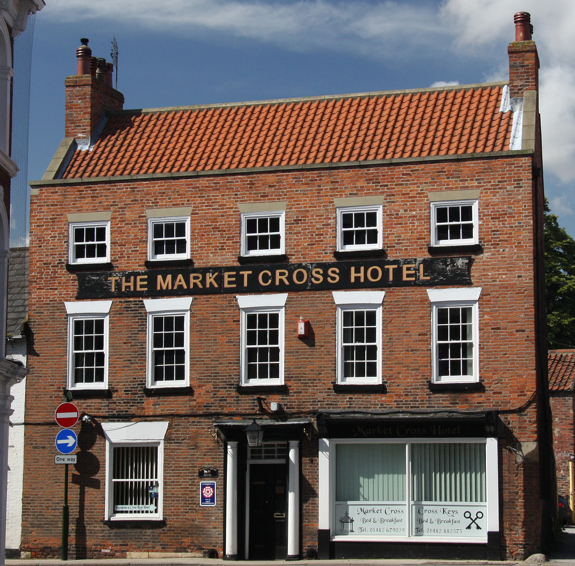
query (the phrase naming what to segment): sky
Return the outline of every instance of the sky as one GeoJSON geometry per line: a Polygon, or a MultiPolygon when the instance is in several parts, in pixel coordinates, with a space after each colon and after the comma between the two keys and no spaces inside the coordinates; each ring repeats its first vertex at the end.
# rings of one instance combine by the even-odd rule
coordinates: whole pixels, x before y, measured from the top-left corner
{"type": "Polygon", "coordinates": [[[575,238],[575,2],[569,0],[362,0],[112,0],[46,0],[47,5],[35,17],[32,57],[28,180],[40,180],[64,135],[64,77],[77,73],[75,52],[82,37],[89,38],[93,56],[110,59],[112,41],[115,37],[118,47],[117,87],[125,96],[124,108],[147,108],[391,90],[506,80],[508,76],[507,44],[515,39],[513,16],[518,11],[530,12],[540,59],[540,106],[542,119],[545,189],[552,211],[559,216],[559,224],[575,238]]]}

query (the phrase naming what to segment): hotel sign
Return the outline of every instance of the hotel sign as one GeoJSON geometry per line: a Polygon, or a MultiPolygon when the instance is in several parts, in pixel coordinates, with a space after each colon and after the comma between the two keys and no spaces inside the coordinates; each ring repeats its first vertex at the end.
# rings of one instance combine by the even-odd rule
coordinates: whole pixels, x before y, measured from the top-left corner
{"type": "Polygon", "coordinates": [[[77,272],[78,288],[77,299],[172,296],[230,293],[257,293],[379,288],[412,286],[471,285],[469,257],[451,257],[447,258],[436,258],[342,262],[228,266],[223,267],[156,269],[140,271],[92,272],[77,272]]]}

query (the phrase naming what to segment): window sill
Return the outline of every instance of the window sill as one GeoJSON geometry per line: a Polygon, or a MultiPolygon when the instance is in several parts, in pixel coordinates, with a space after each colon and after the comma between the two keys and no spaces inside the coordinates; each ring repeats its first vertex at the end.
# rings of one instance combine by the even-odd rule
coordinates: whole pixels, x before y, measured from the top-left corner
{"type": "Polygon", "coordinates": [[[71,401],[75,399],[108,399],[112,398],[112,391],[108,389],[69,389],[65,388],[64,391],[64,395],[67,400],[71,401]]]}
{"type": "Polygon", "coordinates": [[[269,255],[241,256],[238,256],[238,262],[241,264],[274,263],[288,263],[289,260],[287,254],[271,254],[269,255]]]}
{"type": "Polygon", "coordinates": [[[288,394],[288,389],[286,385],[256,385],[252,386],[248,385],[238,385],[236,390],[240,394],[268,393],[281,393],[288,394]]]}
{"type": "Polygon", "coordinates": [[[436,246],[430,245],[429,244],[428,249],[429,253],[434,255],[438,254],[447,253],[468,253],[470,252],[483,253],[483,248],[481,244],[464,244],[462,245],[436,246]]]}
{"type": "Polygon", "coordinates": [[[166,525],[166,520],[162,518],[153,519],[144,517],[140,518],[133,517],[131,518],[112,518],[103,520],[103,524],[113,529],[153,529],[164,528],[166,525]]]}
{"type": "Polygon", "coordinates": [[[114,270],[112,262],[103,262],[101,263],[91,263],[71,264],[67,263],[66,268],[69,272],[88,271],[112,271],[114,270]]]}
{"type": "Polygon", "coordinates": [[[452,392],[469,391],[479,391],[484,392],[485,388],[482,382],[474,382],[462,383],[464,382],[456,383],[434,383],[428,380],[428,384],[430,391],[435,392],[452,392]]]}
{"type": "Polygon", "coordinates": [[[194,263],[192,259],[188,258],[184,259],[174,259],[152,260],[145,260],[145,267],[148,269],[170,267],[193,267],[194,263]]]}
{"type": "Polygon", "coordinates": [[[387,383],[373,384],[343,384],[333,383],[333,389],[335,393],[387,393],[387,383]]]}
{"type": "Polygon", "coordinates": [[[194,394],[193,388],[190,386],[183,386],[179,387],[158,387],[154,388],[144,387],[144,393],[146,397],[174,396],[193,396],[194,394]]]}
{"type": "Polygon", "coordinates": [[[346,260],[352,258],[366,258],[383,259],[387,258],[387,254],[386,250],[382,249],[370,249],[368,250],[356,250],[334,251],[333,256],[338,260],[346,260]]]}

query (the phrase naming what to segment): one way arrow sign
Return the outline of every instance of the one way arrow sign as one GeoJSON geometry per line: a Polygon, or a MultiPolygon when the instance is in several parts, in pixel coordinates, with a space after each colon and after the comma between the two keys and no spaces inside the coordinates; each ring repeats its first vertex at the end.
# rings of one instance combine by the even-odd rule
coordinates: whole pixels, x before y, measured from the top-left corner
{"type": "Polygon", "coordinates": [[[57,433],[55,442],[57,450],[62,454],[69,454],[74,451],[77,445],[77,437],[73,430],[69,429],[63,429],[57,433]]]}

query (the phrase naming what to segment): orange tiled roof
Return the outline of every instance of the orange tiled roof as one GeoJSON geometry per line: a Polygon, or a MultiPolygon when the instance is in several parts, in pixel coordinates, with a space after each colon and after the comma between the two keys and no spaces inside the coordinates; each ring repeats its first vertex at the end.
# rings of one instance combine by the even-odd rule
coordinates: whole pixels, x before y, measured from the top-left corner
{"type": "Polygon", "coordinates": [[[553,350],[548,353],[548,361],[549,387],[550,391],[575,391],[575,349],[570,350],[553,350]]]}
{"type": "Polygon", "coordinates": [[[499,112],[503,88],[500,84],[479,86],[329,97],[259,102],[230,105],[127,111],[112,114],[101,135],[91,151],[75,151],[63,178],[78,178],[281,166],[378,160],[397,158],[455,155],[508,150],[513,114],[499,112]]]}

